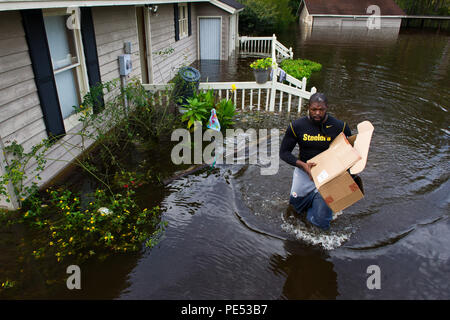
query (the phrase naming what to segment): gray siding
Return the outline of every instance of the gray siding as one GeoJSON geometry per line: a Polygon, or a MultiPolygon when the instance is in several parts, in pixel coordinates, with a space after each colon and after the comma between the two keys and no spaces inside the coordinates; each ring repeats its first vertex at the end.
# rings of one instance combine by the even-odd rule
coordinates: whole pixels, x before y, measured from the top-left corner
{"type": "MultiPolygon", "coordinates": [[[[41,141],[47,137],[45,126],[36,87],[30,58],[19,11],[11,11],[7,12],[0,12],[0,140],[0,144],[8,145],[15,141],[23,146],[26,152],[30,151],[32,146],[41,141]]],[[[11,203],[7,203],[3,197],[0,197],[0,207],[11,207],[11,203]]],[[[4,164],[0,165],[0,174],[3,174],[4,164]]]]}
{"type": "Polygon", "coordinates": [[[158,15],[150,15],[151,40],[153,63],[152,70],[154,83],[166,83],[173,78],[180,67],[185,65],[189,65],[197,59],[197,19],[196,19],[198,7],[196,4],[191,4],[191,13],[192,35],[175,42],[175,34],[174,11],[173,4],[167,5],[160,5],[158,11],[158,15]],[[158,52],[163,52],[168,49],[173,49],[173,52],[169,54],[158,54],[158,52]]]}
{"type": "MultiPolygon", "coordinates": [[[[27,153],[33,145],[37,144],[47,137],[45,126],[35,83],[26,41],[21,21],[21,17],[19,11],[0,12],[0,137],[5,146],[15,140],[24,146],[27,153]]],[[[132,53],[133,71],[129,77],[140,76],[140,64],[135,11],[133,6],[127,7],[102,7],[92,9],[102,83],[119,77],[118,55],[123,54],[124,42],[131,41],[133,49],[132,53]]],[[[94,142],[85,140],[82,146],[80,135],[75,134],[81,129],[81,123],[70,130],[67,135],[50,148],[46,154],[46,158],[55,160],[48,160],[45,168],[40,174],[42,180],[36,181],[33,172],[37,165],[35,161],[30,161],[25,170],[28,178],[24,185],[30,185],[34,181],[41,186],[50,181],[64,169],[78,156],[94,142]]],[[[0,197],[0,206],[11,206],[4,201],[0,197]]],[[[0,165],[0,171],[4,169],[0,165]]]]}
{"type": "MultiPolygon", "coordinates": [[[[131,42],[132,46],[132,61],[133,69],[128,78],[136,77],[141,78],[141,73],[138,37],[136,19],[135,6],[118,6],[116,7],[98,7],[92,8],[92,13],[96,39],[101,81],[105,82],[120,78],[118,58],[120,54],[124,54],[124,42],[131,42]]],[[[105,96],[105,100],[109,99],[118,92],[118,89],[105,96]]]]}
{"type": "Polygon", "coordinates": [[[0,137],[6,146],[15,140],[24,146],[26,152],[30,150],[32,146],[47,137],[45,126],[34,79],[34,75],[19,11],[12,11],[8,12],[0,12],[0,122],[0,137]]]}

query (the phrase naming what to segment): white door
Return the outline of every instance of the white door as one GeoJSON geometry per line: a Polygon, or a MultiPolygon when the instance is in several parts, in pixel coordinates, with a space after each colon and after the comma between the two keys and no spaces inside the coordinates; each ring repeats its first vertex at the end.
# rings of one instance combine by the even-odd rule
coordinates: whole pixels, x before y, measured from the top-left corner
{"type": "Polygon", "coordinates": [[[221,28],[221,17],[215,18],[199,18],[199,38],[200,60],[220,60],[221,28]]]}

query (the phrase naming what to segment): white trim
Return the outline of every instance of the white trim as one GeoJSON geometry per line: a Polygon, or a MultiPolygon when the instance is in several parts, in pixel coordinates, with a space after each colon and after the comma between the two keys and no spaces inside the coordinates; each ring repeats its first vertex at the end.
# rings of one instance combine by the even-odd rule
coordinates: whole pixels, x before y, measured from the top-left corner
{"type": "Polygon", "coordinates": [[[81,65],[80,64],[78,61],[78,63],[72,64],[65,67],[59,69],[53,70],[53,72],[55,75],[62,72],[66,71],[70,69],[75,68],[81,65]]]}
{"type": "MultiPolygon", "coordinates": [[[[76,89],[80,99],[79,103],[81,103],[84,96],[89,90],[89,82],[87,73],[87,69],[85,60],[83,44],[82,39],[81,30],[77,29],[72,29],[73,33],[75,49],[78,62],[67,66],[62,68],[52,70],[54,76],[59,73],[70,70],[71,69],[75,69],[77,81],[77,87],[76,89]]],[[[50,16],[67,16],[71,15],[65,7],[60,9],[43,9],[43,17],[50,16]]],[[[78,123],[79,114],[75,113],[62,120],[63,120],[65,129],[66,132],[70,131],[73,127],[77,125],[78,123]]],[[[80,17],[78,15],[79,11],[75,10],[76,17],[77,21],[80,21],[80,17]]],[[[58,98],[60,93],[57,92],[58,98]]]]}
{"type": "Polygon", "coordinates": [[[185,39],[185,38],[189,37],[189,13],[188,4],[185,2],[178,4],[178,36],[179,40],[185,39]],[[182,34],[181,32],[182,26],[182,22],[186,22],[186,32],[182,34]],[[185,17],[183,20],[181,17],[181,11],[185,11],[186,16],[185,17]],[[181,8],[185,8],[185,10],[180,10],[181,8]]]}
{"type": "Polygon", "coordinates": [[[232,7],[226,4],[216,0],[185,0],[181,1],[173,0],[139,0],[135,1],[129,0],[117,0],[113,1],[97,0],[89,0],[91,1],[81,0],[62,1],[56,0],[39,1],[31,0],[14,0],[4,1],[0,1],[0,11],[31,9],[65,8],[68,7],[86,7],[109,6],[147,5],[150,4],[170,4],[186,2],[187,3],[191,3],[208,2],[231,14],[243,11],[244,8],[238,9],[232,7]]]}
{"type": "MultiPolygon", "coordinates": [[[[145,42],[145,45],[147,49],[147,55],[143,58],[146,60],[147,68],[147,76],[149,83],[153,82],[154,75],[153,70],[152,48],[151,35],[151,27],[150,18],[151,14],[148,7],[142,6],[135,6],[136,26],[136,30],[139,31],[138,22],[138,12],[139,14],[138,7],[143,9],[142,13],[144,14],[143,19],[142,17],[144,26],[143,35],[138,35],[139,56],[140,60],[141,58],[142,51],[140,47],[140,40],[142,37],[145,42]]],[[[142,84],[143,83],[142,70],[142,64],[141,67],[141,74],[140,78],[142,84]]]]}
{"type": "Polygon", "coordinates": [[[171,0],[117,0],[113,1],[99,0],[73,0],[69,1],[51,0],[44,1],[26,0],[8,0],[10,1],[0,0],[0,11],[14,10],[31,9],[57,8],[74,7],[86,7],[109,6],[147,5],[148,4],[171,4],[175,3],[188,2],[192,3],[197,2],[208,2],[220,7],[225,10],[233,10],[232,14],[236,9],[233,8],[225,4],[220,3],[215,0],[185,0],[181,1],[171,0]]]}
{"type": "Polygon", "coordinates": [[[223,30],[223,25],[222,16],[197,16],[197,60],[200,60],[200,18],[220,18],[220,32],[219,51],[219,56],[220,54],[219,60],[223,60],[222,53],[223,30]]]}
{"type": "Polygon", "coordinates": [[[149,10],[144,10],[145,28],[145,38],[147,50],[147,58],[148,78],[150,83],[152,83],[154,78],[153,65],[152,50],[151,31],[151,27],[150,16],[149,10]]]}
{"type": "Polygon", "coordinates": [[[209,2],[214,5],[231,14],[235,14],[234,13],[243,11],[244,8],[238,9],[232,7],[222,2],[215,0],[210,0],[209,2]]]}
{"type": "Polygon", "coordinates": [[[236,51],[236,46],[237,32],[236,27],[237,14],[233,14],[229,16],[229,29],[228,34],[229,32],[228,47],[228,56],[232,56],[231,55],[235,49],[236,51]],[[234,42],[233,39],[233,28],[235,29],[234,32],[234,42]],[[234,23],[234,28],[233,26],[234,23]]]}

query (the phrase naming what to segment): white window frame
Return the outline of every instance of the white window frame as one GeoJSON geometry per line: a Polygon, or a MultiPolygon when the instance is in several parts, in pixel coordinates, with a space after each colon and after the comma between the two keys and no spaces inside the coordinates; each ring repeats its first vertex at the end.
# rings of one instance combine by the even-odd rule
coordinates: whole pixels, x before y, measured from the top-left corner
{"type": "Polygon", "coordinates": [[[178,13],[179,21],[178,19],[179,31],[179,38],[180,40],[185,38],[189,36],[189,26],[188,7],[187,3],[179,3],[178,6],[178,13]]]}
{"type": "MultiPolygon", "coordinates": [[[[72,28],[76,55],[77,53],[78,62],[72,64],[68,66],[58,69],[53,68],[53,73],[54,75],[70,69],[75,69],[76,73],[77,85],[78,83],[79,104],[81,104],[83,97],[89,90],[89,83],[87,73],[87,68],[85,63],[85,59],[82,38],[80,29],[72,28]]],[[[74,10],[73,12],[68,8],[58,8],[54,9],[43,9],[43,17],[59,15],[66,16],[74,15],[78,22],[80,21],[79,10],[74,10]]],[[[68,132],[78,124],[79,114],[75,113],[63,120],[66,132],[68,132]]],[[[91,109],[87,112],[92,113],[91,109]]],[[[53,67],[53,60],[52,65],[53,67]]]]}

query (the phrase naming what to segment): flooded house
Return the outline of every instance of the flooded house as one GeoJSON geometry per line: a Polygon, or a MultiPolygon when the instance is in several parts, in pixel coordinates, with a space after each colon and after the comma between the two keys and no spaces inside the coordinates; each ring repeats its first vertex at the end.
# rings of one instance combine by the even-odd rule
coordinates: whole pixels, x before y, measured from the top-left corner
{"type": "MultiPolygon", "coordinates": [[[[238,45],[239,12],[243,10],[243,6],[234,0],[164,1],[123,1],[14,1],[0,1],[0,175],[4,173],[9,160],[3,149],[14,141],[23,146],[25,152],[29,152],[34,145],[51,136],[64,136],[48,150],[48,160],[37,184],[43,185],[57,175],[76,157],[82,153],[80,136],[72,134],[82,127],[72,106],[78,106],[89,89],[100,82],[106,82],[120,77],[119,55],[130,54],[131,69],[126,78],[136,77],[144,83],[166,83],[173,78],[180,66],[187,65],[199,59],[227,60],[233,53],[238,45]],[[62,141],[73,147],[62,147],[62,141]]],[[[0,206],[10,209],[18,208],[19,202],[14,195],[13,187],[8,185],[9,203],[4,196],[0,198],[0,206]]],[[[29,164],[26,170],[30,172],[37,166],[37,162],[29,164]]],[[[29,186],[35,178],[31,176],[24,184],[29,186]]],[[[106,100],[111,96],[105,95],[102,99],[106,100]]],[[[87,149],[92,141],[83,146],[87,149]]]]}
{"type": "Polygon", "coordinates": [[[298,9],[300,23],[309,28],[321,27],[338,28],[346,27],[351,28],[367,28],[376,29],[385,28],[400,29],[402,18],[406,16],[402,9],[396,4],[394,0],[372,0],[368,1],[352,0],[302,0],[298,9]]]}

